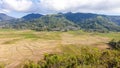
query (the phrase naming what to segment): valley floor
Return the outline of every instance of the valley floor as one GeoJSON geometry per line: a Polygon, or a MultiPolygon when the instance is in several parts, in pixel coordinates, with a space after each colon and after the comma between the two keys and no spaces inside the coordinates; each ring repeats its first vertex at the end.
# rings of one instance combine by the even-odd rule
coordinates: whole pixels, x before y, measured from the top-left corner
{"type": "MultiPolygon", "coordinates": [[[[113,39],[120,40],[120,33],[89,33],[81,31],[77,31],[59,32],[39,32],[28,30],[21,31],[13,30],[0,30],[0,61],[1,65],[5,65],[6,68],[19,68],[24,62],[28,60],[32,60],[36,62],[42,58],[43,58],[44,54],[49,53],[61,53],[62,51],[61,47],[72,45],[83,46],[88,46],[97,48],[102,49],[110,48],[107,44],[109,41],[113,39]]],[[[63,50],[71,54],[67,48],[63,50]]],[[[71,49],[73,48],[74,49],[74,46],[71,49]]],[[[73,51],[77,51],[76,52],[78,51],[74,50],[73,51]]]]}

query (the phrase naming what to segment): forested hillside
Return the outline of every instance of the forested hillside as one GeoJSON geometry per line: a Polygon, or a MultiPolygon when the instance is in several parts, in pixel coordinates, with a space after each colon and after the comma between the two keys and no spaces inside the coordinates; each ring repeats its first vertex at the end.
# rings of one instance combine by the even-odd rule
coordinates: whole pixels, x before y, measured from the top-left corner
{"type": "Polygon", "coordinates": [[[81,29],[87,31],[96,31],[101,32],[116,31],[120,31],[120,17],[118,16],[110,16],[97,14],[87,13],[74,13],[68,12],[70,13],[65,13],[53,14],[49,15],[35,14],[29,14],[21,18],[17,19],[11,19],[6,21],[2,21],[0,22],[0,26],[1,28],[14,29],[30,29],[40,31],[45,31],[43,30],[52,31],[64,31],[73,30],[77,30],[81,29]]]}
{"type": "Polygon", "coordinates": [[[40,31],[63,31],[74,30],[78,30],[81,28],[79,26],[72,22],[68,20],[64,17],[61,15],[45,15],[47,16],[43,16],[40,18],[32,20],[20,20],[16,21],[18,20],[8,23],[7,26],[6,24],[4,28],[8,28],[19,29],[30,29],[40,31]]]}

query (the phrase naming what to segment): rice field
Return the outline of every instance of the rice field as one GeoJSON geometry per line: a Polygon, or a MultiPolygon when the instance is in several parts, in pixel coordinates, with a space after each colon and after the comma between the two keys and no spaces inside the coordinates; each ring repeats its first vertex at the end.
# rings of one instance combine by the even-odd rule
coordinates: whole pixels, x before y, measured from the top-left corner
{"type": "Polygon", "coordinates": [[[93,47],[101,49],[104,49],[109,48],[109,47],[107,43],[111,40],[113,39],[120,40],[120,33],[112,33],[114,32],[108,33],[88,33],[80,30],[78,31],[59,32],[46,32],[48,31],[38,32],[30,30],[5,30],[1,29],[0,32],[0,65],[2,65],[6,67],[7,68],[19,68],[25,61],[30,60],[34,60],[32,61],[36,62],[42,58],[43,58],[44,54],[49,53],[60,53],[64,51],[66,53],[70,53],[75,54],[80,53],[79,50],[80,52],[79,48],[82,46],[86,46],[93,47]]]}

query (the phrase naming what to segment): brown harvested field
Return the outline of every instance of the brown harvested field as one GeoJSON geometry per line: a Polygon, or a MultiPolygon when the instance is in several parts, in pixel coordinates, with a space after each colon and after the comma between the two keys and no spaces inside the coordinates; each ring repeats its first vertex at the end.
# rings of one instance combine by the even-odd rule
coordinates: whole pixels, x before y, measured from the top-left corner
{"type": "Polygon", "coordinates": [[[111,41],[111,38],[107,37],[103,37],[99,35],[93,35],[85,33],[86,34],[77,34],[77,35],[73,33],[69,32],[38,32],[26,30],[27,31],[17,31],[11,30],[9,31],[0,31],[0,63],[5,64],[5,67],[8,68],[19,68],[18,66],[23,63],[27,60],[32,60],[36,61],[43,57],[45,53],[54,53],[61,52],[60,48],[58,47],[61,45],[69,45],[74,44],[72,45],[86,46],[86,45],[100,48],[101,49],[105,49],[110,47],[106,44],[110,39],[111,41]]]}
{"type": "Polygon", "coordinates": [[[13,63],[14,64],[18,63],[18,64],[25,60],[32,59],[37,60],[41,59],[39,58],[42,57],[45,53],[49,53],[52,52],[53,48],[55,48],[57,45],[56,41],[52,40],[54,41],[50,40],[45,42],[41,40],[36,40],[38,41],[33,42],[30,40],[23,40],[19,41],[13,44],[0,44],[0,62],[7,64],[7,68],[11,68],[11,66],[15,66],[11,64],[13,63]]]}

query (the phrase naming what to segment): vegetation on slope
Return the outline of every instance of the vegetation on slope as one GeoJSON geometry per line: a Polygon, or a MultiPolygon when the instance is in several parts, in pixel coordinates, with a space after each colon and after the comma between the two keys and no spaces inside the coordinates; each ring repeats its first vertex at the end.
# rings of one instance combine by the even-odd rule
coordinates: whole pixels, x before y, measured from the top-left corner
{"type": "MultiPolygon", "coordinates": [[[[79,48],[79,51],[74,52],[78,54],[68,54],[65,50],[65,53],[61,54],[49,54],[45,55],[43,60],[38,61],[38,62],[36,65],[34,62],[30,61],[31,62],[26,62],[23,68],[98,68],[96,67],[105,68],[119,68],[120,66],[120,52],[116,50],[102,50],[102,51],[96,48],[83,47],[79,48]]],[[[71,49],[68,50],[73,51],[75,48],[71,49]]],[[[71,45],[74,46],[76,47],[76,45],[71,45]]],[[[69,47],[68,45],[66,48],[68,49],[67,47],[69,47]]],[[[76,49],[78,50],[77,47],[76,49]]]]}

